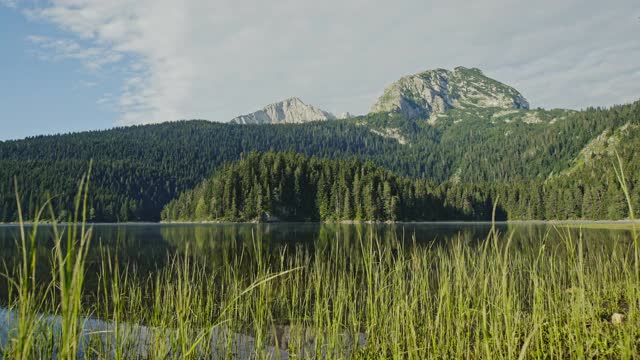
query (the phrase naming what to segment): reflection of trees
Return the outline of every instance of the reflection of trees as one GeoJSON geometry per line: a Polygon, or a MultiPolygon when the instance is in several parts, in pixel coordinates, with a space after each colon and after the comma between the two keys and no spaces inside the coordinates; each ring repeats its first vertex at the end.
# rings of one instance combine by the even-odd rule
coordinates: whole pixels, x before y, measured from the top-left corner
{"type": "Polygon", "coordinates": [[[168,225],[166,226],[161,226],[161,234],[166,241],[174,246],[177,252],[183,255],[187,254],[192,257],[206,262],[207,266],[211,268],[215,268],[221,266],[225,257],[235,253],[238,248],[237,242],[245,236],[238,228],[232,225],[168,225]]]}
{"type": "MultiPolygon", "coordinates": [[[[113,260],[117,259],[120,267],[136,268],[137,273],[147,274],[164,267],[168,256],[176,251],[169,243],[164,241],[157,226],[135,225],[95,225],[87,258],[85,287],[90,292],[98,288],[98,276],[101,269],[102,256],[110,256],[113,260]]],[[[52,226],[40,224],[36,238],[36,253],[37,261],[36,276],[38,283],[47,284],[51,281],[51,262],[52,250],[54,243],[52,226]]],[[[19,234],[19,228],[14,226],[0,226],[0,264],[6,263],[8,269],[13,269],[20,259],[21,253],[17,241],[19,234]]],[[[8,295],[6,281],[0,280],[0,301],[4,302],[8,295]]],[[[59,231],[70,231],[65,225],[59,225],[59,231]]],[[[27,227],[25,231],[29,232],[31,228],[27,227]]],[[[63,240],[63,246],[67,243],[63,240]]]]}
{"type": "MultiPolygon", "coordinates": [[[[513,233],[513,238],[510,251],[524,253],[530,251],[537,251],[543,244],[549,249],[562,257],[567,256],[568,247],[576,247],[578,242],[582,242],[583,251],[586,256],[589,252],[598,253],[611,253],[616,246],[622,249],[629,248],[632,244],[632,235],[630,231],[621,230],[599,229],[581,229],[578,227],[568,227],[564,225],[534,224],[517,224],[509,226],[506,235],[513,233]]],[[[503,237],[506,242],[507,236],[503,237]]]]}
{"type": "MultiPolygon", "coordinates": [[[[88,257],[86,286],[89,291],[96,287],[101,255],[108,254],[123,267],[135,268],[137,273],[144,278],[165,267],[169,257],[175,254],[186,255],[203,263],[211,270],[229,267],[240,274],[255,272],[258,258],[266,266],[273,270],[279,269],[283,254],[286,262],[298,254],[307,254],[312,262],[315,254],[334,254],[341,263],[356,267],[363,263],[362,246],[373,245],[382,249],[391,249],[393,253],[410,250],[412,246],[428,246],[445,250],[453,244],[460,242],[475,246],[487,238],[490,228],[488,224],[413,224],[409,223],[383,224],[216,224],[182,225],[99,225],[94,227],[94,235],[88,257]]],[[[507,241],[508,236],[513,235],[509,251],[524,257],[533,257],[543,244],[560,259],[566,258],[570,249],[581,237],[585,256],[602,253],[611,253],[615,249],[625,255],[632,244],[630,231],[620,230],[592,229],[580,229],[537,224],[511,224],[498,226],[497,230],[502,234],[499,241],[507,241]]],[[[49,281],[51,270],[49,266],[53,243],[51,227],[42,226],[37,237],[37,279],[45,284],[49,281]]],[[[20,253],[16,245],[18,227],[0,227],[0,267],[4,261],[11,270],[20,258],[20,253]]],[[[0,303],[7,299],[7,282],[0,279],[0,303]]]]}

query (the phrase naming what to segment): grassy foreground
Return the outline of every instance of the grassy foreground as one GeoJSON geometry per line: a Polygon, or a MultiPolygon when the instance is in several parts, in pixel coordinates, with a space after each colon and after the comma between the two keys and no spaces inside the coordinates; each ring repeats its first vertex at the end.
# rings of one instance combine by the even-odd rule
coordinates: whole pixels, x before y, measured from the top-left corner
{"type": "Polygon", "coordinates": [[[373,359],[479,358],[494,359],[597,358],[634,359],[640,355],[640,276],[637,234],[633,242],[587,242],[562,230],[562,242],[547,242],[545,237],[526,243],[514,243],[512,235],[491,231],[482,243],[470,243],[462,240],[430,246],[413,246],[411,239],[384,240],[362,232],[353,243],[336,236],[334,241],[309,251],[305,248],[284,248],[279,255],[267,254],[258,239],[249,246],[229,249],[223,257],[224,266],[210,269],[205,258],[186,255],[173,257],[171,264],[151,276],[143,275],[105,252],[100,262],[99,291],[89,293],[84,287],[86,258],[92,236],[90,228],[84,228],[83,196],[79,195],[73,224],[57,227],[51,259],[52,281],[47,284],[36,283],[34,245],[37,221],[31,232],[21,236],[22,258],[18,267],[5,271],[12,286],[9,302],[13,318],[0,353],[5,359],[74,359],[78,357],[120,359],[282,358],[373,359]],[[109,322],[99,330],[89,330],[84,322],[88,316],[109,322]]]}

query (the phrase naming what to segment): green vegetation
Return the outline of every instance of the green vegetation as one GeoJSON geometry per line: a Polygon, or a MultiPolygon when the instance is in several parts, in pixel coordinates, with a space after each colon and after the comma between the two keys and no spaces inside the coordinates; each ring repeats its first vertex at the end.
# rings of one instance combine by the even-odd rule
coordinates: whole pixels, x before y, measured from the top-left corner
{"type": "MultiPolygon", "coordinates": [[[[426,181],[414,181],[397,176],[387,170],[376,166],[371,162],[363,163],[356,159],[348,160],[330,160],[306,157],[292,152],[279,153],[271,152],[261,154],[252,152],[245,158],[218,171],[214,177],[204,182],[191,191],[185,192],[176,200],[169,203],[162,213],[163,221],[245,221],[273,219],[295,221],[365,220],[370,221],[433,220],[453,217],[450,210],[444,208],[439,199],[432,197],[430,186],[426,181]]],[[[464,218],[461,211],[457,218],[464,218]]]]}
{"type": "Polygon", "coordinates": [[[613,223],[607,222],[602,223],[596,222],[590,223],[565,224],[561,225],[568,228],[589,229],[594,229],[617,230],[627,230],[631,231],[639,227],[640,227],[640,224],[632,222],[613,223]]]}
{"type": "MultiPolygon", "coordinates": [[[[67,238],[56,232],[51,284],[33,282],[31,274],[36,265],[29,241],[35,234],[22,233],[22,257],[8,278],[16,292],[11,293],[9,309],[15,312],[18,319],[0,351],[3,358],[19,359],[52,358],[54,351],[60,359],[74,359],[80,353],[97,358],[195,359],[200,358],[231,358],[245,353],[257,358],[275,357],[279,348],[293,358],[372,359],[383,358],[414,359],[437,358],[538,359],[576,357],[581,358],[634,358],[640,351],[640,265],[637,233],[633,242],[603,241],[588,242],[561,231],[563,242],[547,242],[545,234],[515,243],[512,234],[491,231],[482,243],[458,241],[430,246],[411,246],[418,239],[379,238],[370,233],[359,233],[353,242],[340,238],[317,245],[313,251],[285,247],[274,253],[265,252],[259,233],[253,243],[238,248],[234,241],[223,254],[222,265],[211,270],[208,259],[188,252],[173,258],[169,266],[151,276],[140,274],[106,252],[101,258],[99,275],[101,287],[96,294],[87,294],[83,289],[83,273],[91,231],[79,222],[67,226],[67,238]],[[111,321],[107,329],[84,332],[82,317],[89,315],[111,321]],[[40,313],[58,314],[60,326],[52,326],[40,313]]],[[[76,219],[82,222],[87,211],[79,211],[76,219]]],[[[75,203],[82,208],[80,195],[75,203]]]]}
{"type": "Polygon", "coordinates": [[[508,110],[486,106],[495,91],[518,97],[516,90],[484,77],[478,69],[461,69],[452,94],[461,98],[462,107],[428,119],[408,119],[399,114],[377,113],[345,120],[291,125],[240,125],[190,121],[0,142],[0,222],[17,221],[20,225],[16,246],[2,253],[0,273],[0,359],[200,359],[204,358],[451,359],[637,358],[640,353],[640,238],[636,221],[625,223],[625,237],[583,236],[583,232],[563,225],[542,234],[538,228],[523,238],[493,226],[483,241],[460,231],[454,240],[423,239],[387,224],[321,224],[312,245],[294,241],[305,225],[292,226],[284,241],[276,241],[265,224],[239,229],[239,225],[199,226],[180,232],[179,225],[165,225],[158,231],[164,242],[139,244],[117,233],[115,248],[106,247],[87,224],[94,221],[296,221],[495,220],[516,219],[635,219],[640,210],[640,103],[577,112],[561,110],[508,110]],[[125,252],[132,249],[147,263],[128,262],[125,252]],[[88,163],[92,179],[83,173],[88,163]],[[17,184],[26,187],[20,197],[17,184]]]}
{"type": "Polygon", "coordinates": [[[291,125],[260,125],[250,126],[192,121],[133,127],[65,135],[47,136],[0,143],[0,222],[18,221],[12,180],[15,175],[24,187],[23,205],[26,218],[32,219],[39,205],[47,199],[46,190],[50,190],[57,213],[73,207],[75,183],[68,180],[80,177],[90,159],[94,159],[93,187],[89,217],[90,221],[158,221],[166,204],[210,177],[224,164],[235,161],[252,151],[294,151],[305,155],[333,159],[358,158],[386,168],[398,175],[439,185],[434,196],[447,200],[447,206],[462,210],[470,198],[476,206],[463,212],[467,218],[486,218],[487,206],[483,203],[499,194],[504,217],[511,219],[618,219],[629,216],[621,201],[619,187],[611,170],[611,151],[589,152],[589,161],[585,161],[585,149],[594,149],[594,140],[606,132],[623,140],[605,144],[624,158],[631,196],[640,197],[640,160],[636,155],[640,137],[637,127],[640,123],[640,102],[606,109],[593,108],[578,112],[534,110],[504,114],[504,109],[482,108],[449,110],[433,123],[425,119],[409,120],[397,114],[372,114],[347,120],[291,125]],[[401,144],[384,130],[393,128],[407,143],[401,144]],[[533,116],[541,122],[526,123],[527,116],[533,116]],[[627,132],[619,130],[629,123],[627,132]]]}
{"type": "Polygon", "coordinates": [[[0,142],[0,222],[18,221],[13,192],[13,176],[23,185],[23,205],[26,218],[31,219],[37,210],[38,205],[47,200],[47,190],[53,197],[54,207],[60,212],[72,208],[76,183],[70,180],[81,176],[90,160],[94,161],[90,221],[158,221],[163,207],[182,192],[192,188],[213,174],[218,167],[227,162],[237,160],[245,153],[255,150],[261,151],[290,149],[306,154],[332,158],[350,157],[356,155],[364,159],[376,157],[383,160],[385,153],[389,162],[398,146],[395,141],[372,134],[368,129],[339,122],[313,123],[302,126],[292,125],[239,125],[212,123],[204,121],[188,121],[55,136],[44,136],[18,141],[0,142]]]}

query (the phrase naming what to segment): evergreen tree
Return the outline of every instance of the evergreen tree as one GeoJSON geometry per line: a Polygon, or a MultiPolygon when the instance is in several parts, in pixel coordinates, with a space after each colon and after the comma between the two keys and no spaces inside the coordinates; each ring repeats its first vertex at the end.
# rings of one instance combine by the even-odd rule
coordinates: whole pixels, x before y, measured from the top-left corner
{"type": "Polygon", "coordinates": [[[195,211],[195,219],[199,221],[202,221],[207,219],[209,212],[207,208],[205,199],[201,197],[198,201],[195,211]]]}

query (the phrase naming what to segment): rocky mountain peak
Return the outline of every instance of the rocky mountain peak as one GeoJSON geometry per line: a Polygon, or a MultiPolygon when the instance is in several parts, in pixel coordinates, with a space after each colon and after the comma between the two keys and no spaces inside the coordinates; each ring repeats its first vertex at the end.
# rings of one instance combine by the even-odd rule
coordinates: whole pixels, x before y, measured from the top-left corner
{"type": "Polygon", "coordinates": [[[342,112],[344,113],[340,113],[337,117],[337,119],[343,120],[345,119],[349,119],[354,117],[354,115],[349,112],[342,112]]]}
{"type": "Polygon", "coordinates": [[[411,119],[427,118],[433,114],[442,113],[453,108],[484,108],[529,109],[529,105],[526,99],[515,89],[498,81],[485,76],[481,70],[476,68],[457,67],[453,70],[441,69],[429,70],[416,74],[403,77],[386,88],[383,94],[371,108],[371,112],[399,112],[411,119]]]}
{"type": "Polygon", "coordinates": [[[266,106],[262,109],[246,115],[239,116],[231,120],[232,123],[245,124],[273,124],[296,123],[302,123],[312,121],[335,120],[336,118],[333,114],[304,103],[299,97],[291,97],[284,100],[266,106]]]}

